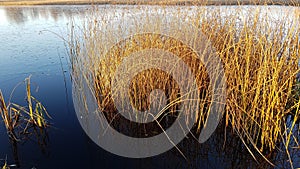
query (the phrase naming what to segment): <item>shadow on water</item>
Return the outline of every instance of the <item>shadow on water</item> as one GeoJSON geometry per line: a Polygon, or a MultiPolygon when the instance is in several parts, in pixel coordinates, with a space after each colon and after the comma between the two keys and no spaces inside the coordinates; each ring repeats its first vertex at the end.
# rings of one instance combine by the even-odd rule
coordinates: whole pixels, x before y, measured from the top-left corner
{"type": "Polygon", "coordinates": [[[27,143],[25,142],[31,141],[35,143],[39,148],[43,155],[47,156],[49,155],[49,151],[47,146],[48,144],[49,139],[48,136],[47,131],[39,128],[34,128],[32,132],[31,130],[32,133],[26,133],[27,136],[23,139],[19,141],[10,138],[9,141],[11,146],[14,163],[18,169],[19,168],[23,166],[24,166],[24,162],[26,165],[26,162],[21,161],[22,157],[20,159],[19,146],[25,144],[27,143]]]}
{"type": "MultiPolygon", "coordinates": [[[[182,169],[180,168],[199,169],[218,169],[222,168],[231,169],[241,168],[250,169],[265,168],[263,169],[276,168],[289,169],[290,165],[288,161],[288,157],[282,153],[282,150],[275,150],[271,152],[266,152],[265,155],[276,167],[271,165],[259,154],[254,151],[255,160],[239,137],[229,130],[230,129],[225,130],[223,121],[219,126],[216,131],[208,141],[202,144],[197,141],[192,134],[190,134],[181,142],[177,146],[181,152],[174,148],[167,152],[154,157],[142,159],[125,159],[125,163],[123,158],[109,154],[98,148],[87,136],[88,148],[92,153],[89,155],[90,161],[88,167],[93,168],[99,168],[99,164],[104,168],[119,168],[118,164],[113,164],[108,161],[103,161],[103,157],[113,158],[120,161],[124,168],[142,168],[146,169],[163,168],[175,168],[182,169]],[[102,161],[101,165],[98,161],[102,161]],[[184,153],[184,156],[180,153],[184,153]]],[[[295,163],[299,162],[299,150],[295,150],[291,156],[295,163]]],[[[196,129],[194,128],[192,133],[196,134],[196,129]]]]}

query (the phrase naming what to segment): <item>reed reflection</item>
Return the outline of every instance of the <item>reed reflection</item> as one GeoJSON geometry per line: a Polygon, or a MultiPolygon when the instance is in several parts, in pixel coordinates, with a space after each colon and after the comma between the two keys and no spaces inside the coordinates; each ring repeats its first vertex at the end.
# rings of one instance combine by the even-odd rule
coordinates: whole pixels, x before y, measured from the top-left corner
{"type": "Polygon", "coordinates": [[[57,22],[61,19],[66,18],[71,18],[75,16],[83,15],[87,10],[85,8],[67,7],[54,6],[44,7],[37,6],[35,7],[7,7],[3,8],[6,18],[11,22],[17,24],[23,24],[29,21],[35,20],[42,19],[46,20],[51,19],[57,22]]]}

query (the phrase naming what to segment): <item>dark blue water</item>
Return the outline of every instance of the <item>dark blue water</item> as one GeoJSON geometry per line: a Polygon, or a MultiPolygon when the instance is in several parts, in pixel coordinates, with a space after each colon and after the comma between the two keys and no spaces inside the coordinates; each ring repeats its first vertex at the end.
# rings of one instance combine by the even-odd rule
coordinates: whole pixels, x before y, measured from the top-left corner
{"type": "MultiPolygon", "coordinates": [[[[25,78],[31,75],[32,87],[32,95],[44,104],[52,118],[47,120],[52,124],[47,130],[48,136],[43,147],[34,139],[22,141],[15,145],[9,141],[3,122],[0,122],[0,160],[0,166],[4,165],[4,160],[7,156],[7,163],[12,165],[18,163],[21,168],[31,168],[50,169],[57,168],[61,169],[70,168],[97,168],[101,169],[124,168],[132,169],[137,168],[152,168],[150,169],[167,168],[253,168],[261,167],[268,168],[273,168],[257,155],[258,163],[254,161],[241,141],[236,137],[231,137],[228,133],[225,145],[224,127],[222,123],[214,135],[205,144],[200,144],[191,136],[178,145],[185,157],[175,148],[165,153],[155,157],[142,159],[131,159],[117,156],[106,151],[94,144],[84,132],[81,127],[78,121],[73,107],[71,85],[68,60],[68,51],[64,39],[68,39],[68,32],[71,20],[78,22],[92,11],[90,6],[38,6],[36,7],[0,7],[0,87],[7,102],[12,91],[17,84],[24,81],[25,78]]],[[[22,82],[21,85],[15,90],[11,101],[25,106],[25,86],[22,82]]],[[[109,6],[102,6],[98,8],[109,8],[109,6]]],[[[279,161],[275,157],[273,162],[279,161]]],[[[284,162],[286,157],[282,157],[284,162]]]]}

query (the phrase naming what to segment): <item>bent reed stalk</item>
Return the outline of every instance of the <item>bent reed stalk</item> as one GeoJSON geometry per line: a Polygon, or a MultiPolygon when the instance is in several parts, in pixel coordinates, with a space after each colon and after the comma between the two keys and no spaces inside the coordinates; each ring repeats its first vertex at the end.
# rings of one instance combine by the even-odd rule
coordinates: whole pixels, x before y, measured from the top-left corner
{"type": "MultiPolygon", "coordinates": [[[[263,15],[260,7],[250,6],[249,9],[237,6],[235,10],[222,10],[222,6],[215,9],[204,7],[185,8],[181,6],[170,8],[161,5],[160,7],[149,7],[152,12],[162,13],[162,18],[156,18],[158,26],[167,15],[172,15],[187,19],[206,35],[216,49],[225,69],[227,88],[226,110],[224,117],[226,125],[239,135],[245,144],[262,153],[279,148],[280,142],[284,141],[287,149],[292,140],[299,142],[299,137],[293,135],[293,129],[300,131],[296,128],[299,123],[299,84],[296,79],[299,72],[298,64],[300,55],[299,47],[300,43],[299,38],[300,31],[299,26],[300,14],[298,8],[292,8],[277,20],[267,15],[263,15]],[[289,122],[291,127],[287,129],[289,122]]],[[[114,14],[112,5],[106,11],[96,12],[85,20],[80,30],[75,29],[76,25],[72,25],[69,42],[71,67],[73,82],[79,86],[85,81],[97,99],[98,105],[104,112],[107,118],[114,122],[116,108],[112,100],[111,83],[116,69],[122,60],[131,53],[140,50],[154,48],[160,48],[174,53],[190,67],[194,74],[201,93],[198,97],[200,102],[198,114],[193,114],[197,119],[198,130],[202,128],[207,115],[211,97],[211,91],[207,84],[209,80],[203,67],[190,48],[184,44],[171,38],[156,34],[136,35],[130,37],[117,43],[113,48],[107,49],[107,44],[116,40],[111,38],[113,32],[119,29],[127,29],[116,23],[115,30],[105,30],[106,23],[111,23],[114,16],[121,20],[126,18],[126,14],[147,10],[146,6],[137,6],[129,10],[123,9],[124,11],[117,8],[114,14]],[[111,15],[104,13],[109,10],[111,15]]],[[[162,72],[148,70],[135,77],[132,81],[129,91],[131,98],[131,102],[137,109],[146,110],[149,106],[148,96],[152,89],[163,89],[168,97],[168,114],[176,113],[178,105],[186,101],[180,101],[180,96],[175,82],[169,81],[170,77],[162,72]]],[[[138,19],[134,25],[128,25],[127,31],[131,31],[132,26],[136,30],[155,25],[147,25],[147,21],[151,15],[145,15],[144,21],[138,19]]],[[[128,65],[129,68],[135,65],[128,65]]]]}

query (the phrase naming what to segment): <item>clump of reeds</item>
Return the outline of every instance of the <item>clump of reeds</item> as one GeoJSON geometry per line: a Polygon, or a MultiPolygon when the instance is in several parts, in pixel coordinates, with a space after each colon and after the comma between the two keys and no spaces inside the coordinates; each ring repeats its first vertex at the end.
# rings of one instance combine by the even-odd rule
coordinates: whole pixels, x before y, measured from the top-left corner
{"type": "MultiPolygon", "coordinates": [[[[300,43],[299,38],[299,15],[293,13],[292,24],[287,27],[285,20],[277,21],[277,28],[270,24],[272,18],[260,18],[259,12],[252,12],[250,16],[243,19],[239,26],[231,20],[240,18],[237,16],[227,19],[224,24],[219,20],[202,20],[201,28],[205,34],[210,37],[214,45],[217,49],[224,64],[227,83],[226,123],[231,124],[234,130],[262,151],[265,149],[274,150],[280,140],[286,139],[286,146],[291,138],[291,132],[287,136],[285,126],[289,123],[295,123],[299,118],[299,98],[294,97],[300,92],[294,89],[298,86],[296,77],[299,73],[299,67],[298,65],[300,56],[299,47],[300,43]],[[292,119],[290,122],[286,119],[292,114],[292,119]]],[[[290,16],[290,13],[285,14],[290,16]]]]}
{"type": "Polygon", "coordinates": [[[28,129],[32,127],[37,127],[42,129],[47,128],[48,124],[45,118],[46,116],[50,118],[49,114],[47,113],[46,109],[36,98],[31,95],[31,92],[30,77],[29,77],[25,79],[26,89],[26,100],[28,105],[26,106],[21,106],[15,103],[10,102],[6,104],[2,93],[0,89],[0,113],[3,120],[8,133],[11,139],[16,140],[14,141],[19,140],[19,138],[20,134],[24,134],[28,133],[28,129]]]}
{"type": "MultiPolygon", "coordinates": [[[[299,92],[296,77],[299,72],[298,64],[300,55],[299,47],[300,43],[299,36],[299,13],[295,12],[290,19],[276,20],[276,25],[271,19],[261,14],[258,8],[252,7],[248,9],[246,15],[237,9],[232,15],[216,10],[211,11],[204,7],[200,7],[191,14],[186,14],[179,8],[174,12],[169,12],[167,8],[160,8],[151,8],[151,10],[168,11],[163,14],[162,19],[168,15],[174,15],[187,18],[205,34],[212,43],[223,63],[225,71],[227,87],[227,95],[225,117],[226,126],[230,125],[236,134],[240,136],[244,144],[253,147],[259,152],[272,151],[283,141],[287,149],[293,137],[293,129],[299,121],[299,92]],[[286,130],[287,122],[292,124],[290,128],[286,130]]],[[[108,20],[104,15],[99,15],[83,24],[83,36],[76,36],[77,32],[72,29],[70,43],[70,52],[73,80],[78,86],[85,80],[96,97],[99,106],[111,120],[115,120],[113,112],[117,111],[110,96],[116,94],[111,92],[112,77],[121,61],[133,52],[145,49],[158,48],[172,52],[190,66],[197,80],[199,90],[203,90],[198,98],[200,102],[199,113],[195,115],[200,130],[207,115],[207,108],[210,102],[210,89],[206,86],[209,80],[202,65],[193,55],[195,54],[189,47],[174,39],[153,33],[128,37],[117,43],[114,47],[107,49],[107,44],[116,40],[110,38],[112,32],[127,28],[116,25],[114,30],[104,30],[108,20]]],[[[149,107],[147,97],[150,91],[156,88],[163,89],[169,95],[169,112],[176,112],[177,107],[171,107],[177,104],[176,100],[180,97],[177,87],[167,74],[153,70],[147,70],[133,80],[129,91],[132,104],[143,111],[149,107]]],[[[147,23],[149,15],[145,15],[145,21],[139,20],[126,31],[130,32],[132,26],[137,30],[147,27],[156,27],[147,23]]],[[[125,14],[115,13],[122,19],[125,14]]],[[[162,21],[156,17],[158,26],[162,21]]],[[[286,13],[288,17],[292,13],[286,13]]]]}

